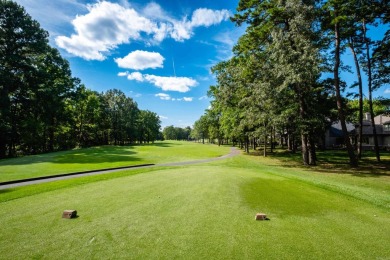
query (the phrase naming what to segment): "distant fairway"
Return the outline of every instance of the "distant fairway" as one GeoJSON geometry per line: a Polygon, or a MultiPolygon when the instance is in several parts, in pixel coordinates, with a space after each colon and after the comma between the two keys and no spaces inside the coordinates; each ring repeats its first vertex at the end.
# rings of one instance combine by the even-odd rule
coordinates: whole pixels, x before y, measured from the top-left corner
{"type": "Polygon", "coordinates": [[[100,258],[105,259],[252,259],[390,259],[390,177],[385,175],[368,175],[338,174],[314,171],[306,168],[281,166],[277,159],[241,155],[236,157],[210,163],[176,167],[161,167],[123,171],[111,174],[91,176],[0,191],[0,259],[59,259],[63,258],[80,259],[100,258]],[[76,209],[80,217],[72,220],[62,219],[61,214],[64,209],[76,209]],[[254,221],[256,212],[265,212],[270,221],[254,221]]]}
{"type": "Polygon", "coordinates": [[[220,147],[212,145],[189,142],[165,141],[152,144],[129,146],[104,146],[85,149],[78,149],[62,152],[58,152],[12,159],[0,160],[0,182],[52,175],[82,171],[135,165],[152,163],[154,164],[176,162],[217,157],[230,153],[230,147],[220,147]]]}

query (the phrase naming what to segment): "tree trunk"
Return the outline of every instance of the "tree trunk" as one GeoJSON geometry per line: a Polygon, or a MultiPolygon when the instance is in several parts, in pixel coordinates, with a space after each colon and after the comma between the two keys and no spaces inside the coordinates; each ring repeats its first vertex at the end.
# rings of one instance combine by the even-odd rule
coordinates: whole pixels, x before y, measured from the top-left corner
{"type": "Polygon", "coordinates": [[[304,165],[309,165],[309,156],[308,143],[308,139],[306,134],[301,134],[301,150],[303,162],[304,165]]]}
{"type": "MultiPolygon", "coordinates": [[[[308,143],[308,139],[307,132],[306,134],[307,129],[301,129],[301,149],[303,164],[305,165],[309,165],[309,154],[308,143]]],[[[300,118],[304,125],[306,125],[306,107],[304,98],[300,90],[300,86],[297,86],[296,91],[298,93],[299,99],[299,104],[300,118]]]]}
{"type": "Polygon", "coordinates": [[[309,158],[309,165],[316,165],[317,158],[316,153],[315,142],[313,138],[314,135],[311,132],[310,135],[308,139],[309,158]]]}
{"type": "MultiPolygon", "coordinates": [[[[334,84],[336,95],[337,104],[338,112],[343,134],[345,139],[344,139],[347,150],[349,156],[350,166],[353,167],[357,167],[358,163],[354,153],[354,151],[349,138],[345,120],[344,110],[343,106],[342,101],[340,86],[339,72],[340,62],[340,47],[341,43],[340,38],[340,33],[339,22],[335,22],[335,53],[334,76],[334,84]]],[[[336,9],[335,14],[337,18],[338,13],[336,9]]]]}
{"type": "Polygon", "coordinates": [[[354,48],[353,39],[350,39],[350,43],[349,46],[354,58],[355,65],[358,79],[359,93],[359,124],[358,143],[357,148],[358,158],[361,159],[362,155],[362,150],[363,130],[363,91],[362,80],[360,71],[360,67],[358,59],[354,48]]]}
{"type": "Polygon", "coordinates": [[[292,153],[295,154],[297,149],[297,143],[296,145],[295,135],[293,135],[292,144],[292,153]]]}
{"type": "Polygon", "coordinates": [[[0,90],[0,159],[6,158],[6,153],[8,140],[9,136],[8,132],[9,132],[7,125],[9,125],[9,112],[10,104],[8,88],[4,85],[0,90]]]}
{"type": "Polygon", "coordinates": [[[6,156],[6,138],[4,134],[1,134],[0,137],[0,159],[4,159],[6,156]]]}
{"type": "Polygon", "coordinates": [[[16,148],[15,150],[16,145],[17,125],[17,107],[16,103],[13,107],[11,104],[10,115],[10,119],[11,127],[10,138],[8,148],[8,157],[15,157],[16,155],[16,148]]]}
{"type": "Polygon", "coordinates": [[[270,140],[271,147],[271,151],[269,152],[273,153],[273,144],[274,140],[273,135],[273,127],[271,127],[270,140]]]}
{"type": "Polygon", "coordinates": [[[246,136],[245,141],[245,149],[246,153],[249,153],[249,146],[250,146],[249,142],[249,138],[250,137],[246,136]]]}
{"type": "Polygon", "coordinates": [[[371,60],[369,48],[369,43],[366,37],[366,26],[364,18],[363,21],[363,35],[366,47],[367,64],[368,76],[369,103],[369,107],[371,118],[371,123],[373,131],[374,140],[375,152],[377,161],[380,162],[380,156],[378,140],[375,123],[374,116],[372,98],[372,77],[371,64],[371,60]]]}
{"type": "Polygon", "coordinates": [[[49,131],[49,151],[52,152],[54,151],[55,137],[55,133],[57,122],[57,121],[54,115],[52,115],[50,121],[50,126],[48,127],[49,131]]]}
{"type": "Polygon", "coordinates": [[[282,149],[284,149],[284,139],[283,135],[284,131],[283,129],[281,134],[280,132],[280,144],[282,149]]]}

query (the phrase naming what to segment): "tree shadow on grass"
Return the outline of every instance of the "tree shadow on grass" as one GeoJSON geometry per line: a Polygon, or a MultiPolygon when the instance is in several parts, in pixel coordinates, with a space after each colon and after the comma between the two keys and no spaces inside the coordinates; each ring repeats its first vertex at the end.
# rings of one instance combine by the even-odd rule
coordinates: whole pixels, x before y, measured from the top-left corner
{"type": "MultiPolygon", "coordinates": [[[[351,168],[349,165],[349,158],[346,151],[342,150],[335,150],[317,151],[317,166],[310,166],[306,167],[302,165],[302,159],[300,151],[293,153],[289,151],[280,149],[276,149],[273,153],[267,153],[268,158],[276,159],[277,163],[270,162],[269,166],[278,166],[290,168],[303,168],[312,171],[327,173],[344,174],[349,174],[358,177],[384,177],[386,176],[390,177],[390,152],[382,152],[382,158],[380,163],[376,162],[375,157],[371,152],[363,154],[363,158],[359,162],[359,168],[351,168]]],[[[262,156],[262,151],[255,151],[248,154],[250,156],[262,156]]]]}
{"type": "Polygon", "coordinates": [[[149,146],[162,147],[168,147],[179,146],[183,144],[174,143],[170,142],[156,142],[158,143],[149,144],[145,144],[149,146]]]}
{"type": "Polygon", "coordinates": [[[346,151],[342,150],[336,150],[334,151],[330,150],[328,151],[322,151],[318,153],[318,165],[314,170],[321,172],[329,172],[339,174],[349,174],[358,177],[377,177],[386,176],[390,177],[390,160],[389,153],[384,152],[381,162],[378,163],[374,157],[372,157],[370,153],[364,153],[362,158],[359,162],[359,167],[355,168],[351,168],[349,165],[349,158],[346,151]]]}
{"type": "MultiPolygon", "coordinates": [[[[275,159],[278,161],[270,161],[266,162],[267,165],[272,166],[280,166],[289,168],[293,168],[297,167],[302,166],[301,158],[299,153],[292,153],[288,151],[279,149],[280,150],[275,150],[271,153],[270,151],[267,152],[266,159],[275,159]]],[[[262,150],[256,150],[255,151],[251,151],[248,153],[244,154],[248,156],[264,158],[262,150]]]]}
{"type": "Polygon", "coordinates": [[[7,159],[0,161],[0,166],[25,165],[40,163],[69,164],[94,164],[105,163],[130,162],[141,161],[142,159],[135,156],[138,153],[130,150],[135,149],[130,146],[101,146],[97,147],[82,149],[78,149],[66,151],[22,157],[20,158],[7,159]]]}
{"type": "Polygon", "coordinates": [[[15,190],[13,189],[0,189],[0,194],[4,194],[7,193],[12,192],[15,190]]]}
{"type": "Polygon", "coordinates": [[[98,152],[94,153],[84,152],[80,152],[75,154],[59,156],[54,161],[53,159],[52,163],[61,164],[92,164],[105,163],[130,162],[141,161],[141,158],[133,156],[137,153],[135,152],[129,152],[123,153],[119,151],[113,151],[109,152],[104,152],[102,153],[98,152]]]}
{"type": "Polygon", "coordinates": [[[80,149],[75,149],[66,151],[62,151],[16,158],[0,160],[0,166],[26,165],[38,163],[70,164],[90,164],[128,162],[134,162],[141,161],[144,159],[134,156],[138,153],[134,150],[136,146],[140,146],[161,147],[165,148],[183,145],[179,143],[169,142],[163,141],[165,142],[158,142],[146,144],[141,144],[125,146],[102,146],[80,149]]]}

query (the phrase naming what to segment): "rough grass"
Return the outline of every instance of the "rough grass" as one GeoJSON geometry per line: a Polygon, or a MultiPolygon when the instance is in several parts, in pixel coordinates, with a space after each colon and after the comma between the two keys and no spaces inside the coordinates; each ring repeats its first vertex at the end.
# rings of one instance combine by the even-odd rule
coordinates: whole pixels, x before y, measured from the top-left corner
{"type": "Polygon", "coordinates": [[[216,157],[229,153],[230,148],[226,147],[219,147],[212,145],[187,142],[165,141],[147,145],[125,146],[104,146],[85,149],[77,149],[63,152],[59,152],[11,159],[0,160],[0,182],[30,178],[82,171],[135,165],[152,163],[157,164],[162,163],[175,162],[216,157]]]}
{"type": "Polygon", "coordinates": [[[168,259],[176,258],[185,259],[252,259],[256,258],[275,259],[390,259],[389,176],[385,175],[368,175],[327,173],[300,167],[284,167],[278,159],[247,156],[240,156],[207,164],[179,167],[128,170],[120,173],[92,176],[1,191],[0,196],[0,243],[1,259],[17,259],[36,258],[43,259],[76,258],[83,259],[87,258],[168,259]],[[78,209],[79,218],[70,220],[60,218],[64,209],[78,209]],[[254,221],[256,212],[265,212],[270,221],[254,221]]]}

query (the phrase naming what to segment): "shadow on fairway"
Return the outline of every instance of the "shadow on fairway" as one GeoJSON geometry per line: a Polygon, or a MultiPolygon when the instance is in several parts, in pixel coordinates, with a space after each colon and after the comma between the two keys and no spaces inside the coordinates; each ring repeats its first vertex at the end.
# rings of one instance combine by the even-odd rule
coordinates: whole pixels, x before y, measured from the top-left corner
{"type": "Polygon", "coordinates": [[[149,144],[142,144],[148,146],[163,147],[170,147],[179,146],[183,145],[178,143],[164,142],[157,142],[159,143],[149,144]]]}
{"type": "Polygon", "coordinates": [[[55,152],[43,154],[0,160],[0,166],[25,165],[41,163],[70,164],[91,164],[123,162],[135,162],[145,160],[135,156],[137,152],[133,150],[138,146],[157,147],[166,148],[184,145],[179,143],[169,142],[163,141],[165,142],[160,142],[145,144],[139,144],[128,146],[102,146],[80,149],[74,149],[72,150],[55,152]]]}
{"type": "Polygon", "coordinates": [[[9,193],[14,191],[14,189],[5,189],[1,190],[0,188],[0,194],[2,194],[9,193]]]}
{"type": "Polygon", "coordinates": [[[128,162],[141,161],[142,159],[135,156],[138,152],[132,151],[134,148],[130,146],[102,146],[100,147],[96,147],[84,149],[78,149],[66,151],[58,152],[29,156],[18,158],[7,159],[0,161],[0,166],[25,165],[40,163],[68,164],[84,164],[95,164],[111,162],[128,162]]]}
{"type": "MultiPolygon", "coordinates": [[[[365,152],[362,159],[359,162],[359,166],[357,169],[349,167],[349,158],[345,150],[327,150],[325,151],[317,151],[317,166],[308,166],[308,169],[324,173],[347,174],[358,177],[390,177],[390,165],[389,152],[382,152],[381,155],[383,155],[380,163],[376,162],[374,152],[365,152]]],[[[276,164],[270,164],[270,166],[279,166],[289,168],[305,167],[302,163],[302,159],[300,151],[294,153],[280,149],[275,149],[273,153],[268,152],[267,156],[278,161],[276,164]]],[[[263,150],[257,150],[249,152],[248,156],[256,156],[263,157],[263,150]]]]}
{"type": "Polygon", "coordinates": [[[93,164],[115,162],[128,162],[141,161],[141,158],[135,157],[136,152],[128,151],[123,151],[120,150],[116,151],[106,151],[92,152],[94,153],[88,152],[79,152],[75,154],[71,154],[59,156],[52,161],[52,163],[65,164],[73,164],[71,163],[80,164],[93,164]]]}

